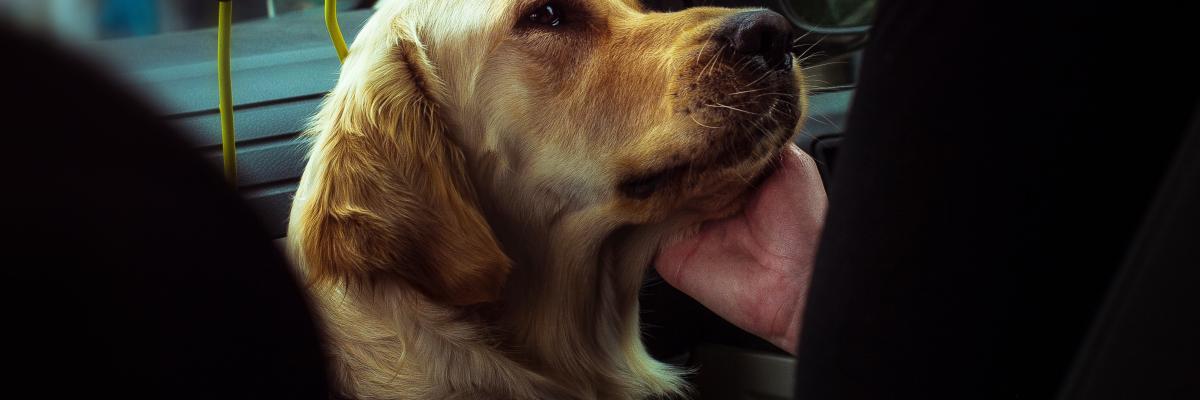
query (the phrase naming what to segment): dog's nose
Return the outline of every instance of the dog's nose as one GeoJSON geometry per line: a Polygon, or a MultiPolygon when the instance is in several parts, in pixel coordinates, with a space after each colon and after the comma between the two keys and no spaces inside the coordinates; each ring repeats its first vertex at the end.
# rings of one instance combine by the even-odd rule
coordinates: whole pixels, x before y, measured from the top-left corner
{"type": "Polygon", "coordinates": [[[792,25],[784,16],[769,10],[756,10],[738,13],[728,18],[718,29],[717,36],[725,39],[736,53],[748,56],[762,56],[769,66],[787,69],[791,68],[790,50],[793,32],[792,25]]]}

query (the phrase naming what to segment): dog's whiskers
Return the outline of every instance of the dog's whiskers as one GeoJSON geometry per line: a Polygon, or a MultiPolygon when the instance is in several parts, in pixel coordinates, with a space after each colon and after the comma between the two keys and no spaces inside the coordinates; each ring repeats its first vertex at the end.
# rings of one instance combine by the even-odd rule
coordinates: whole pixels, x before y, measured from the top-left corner
{"type": "Polygon", "coordinates": [[[725,105],[718,103],[713,104],[703,104],[707,107],[712,108],[723,108],[732,110],[752,115],[756,115],[753,113],[745,110],[730,106],[725,105]]]}
{"type": "Polygon", "coordinates": [[[806,31],[805,33],[798,37],[794,39],[793,39],[792,43],[794,44],[798,42],[799,42],[812,33],[811,29],[810,31],[806,31]]]}
{"type": "Polygon", "coordinates": [[[845,61],[831,61],[833,62],[829,62],[815,65],[812,66],[802,67],[802,70],[805,71],[812,69],[818,68],[831,65],[843,64],[847,64],[846,63],[845,61]]]}
{"type": "Polygon", "coordinates": [[[717,127],[706,125],[697,120],[694,114],[689,114],[689,117],[698,125],[706,128],[713,129],[720,129],[720,127],[717,127]]]}
{"type": "Polygon", "coordinates": [[[832,127],[838,130],[841,130],[841,127],[830,119],[827,115],[810,115],[809,119],[816,122],[822,123],[830,127],[832,127]]]}
{"type": "Polygon", "coordinates": [[[753,60],[752,58],[748,57],[743,57],[743,61],[742,61],[738,63],[736,68],[735,69],[736,73],[741,73],[744,68],[750,65],[753,60]]]}
{"type": "Polygon", "coordinates": [[[765,93],[757,95],[752,97],[752,99],[756,99],[765,96],[772,95],[776,95],[776,96],[781,98],[786,97],[798,97],[798,95],[796,94],[791,94],[779,92],[767,92],[769,93],[765,93]]]}
{"type": "Polygon", "coordinates": [[[723,45],[713,56],[712,58],[700,75],[700,78],[704,78],[712,67],[715,66],[716,62],[719,57],[723,52],[727,45],[723,45]]]}
{"type": "Polygon", "coordinates": [[[817,51],[802,58],[798,58],[796,62],[796,64],[803,66],[804,63],[811,59],[819,57],[824,55],[826,54],[822,51],[817,51]]]}
{"type": "Polygon", "coordinates": [[[753,81],[749,83],[742,87],[750,87],[770,75],[773,71],[767,71],[761,76],[753,81]]]}
{"type": "Polygon", "coordinates": [[[811,140],[815,140],[817,138],[816,137],[802,128],[798,133],[800,136],[805,137],[811,140]]]}
{"type": "Polygon", "coordinates": [[[701,49],[697,52],[697,56],[695,62],[697,64],[699,64],[702,55],[706,49],[708,44],[711,40],[716,31],[717,30],[713,30],[708,36],[703,43],[701,49]]]}
{"type": "Polygon", "coordinates": [[[760,88],[756,89],[746,90],[730,93],[729,96],[733,96],[743,94],[755,92],[767,89],[768,88],[760,88]]]}
{"type": "Polygon", "coordinates": [[[824,40],[829,36],[822,36],[822,37],[812,44],[808,46],[809,47],[803,51],[797,58],[802,59],[807,55],[809,51],[813,50],[815,48],[824,40]]]}

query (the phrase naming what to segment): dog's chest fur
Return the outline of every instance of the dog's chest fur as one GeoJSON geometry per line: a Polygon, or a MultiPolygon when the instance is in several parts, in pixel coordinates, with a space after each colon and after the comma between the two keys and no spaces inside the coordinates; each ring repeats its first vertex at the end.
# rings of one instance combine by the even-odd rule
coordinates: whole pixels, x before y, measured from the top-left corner
{"type": "MultiPolygon", "coordinates": [[[[371,293],[360,291],[356,293],[331,288],[313,289],[316,306],[324,321],[332,371],[341,396],[358,399],[638,399],[685,390],[673,370],[646,357],[595,359],[589,369],[572,371],[559,369],[557,374],[540,372],[534,365],[539,356],[501,344],[509,341],[482,322],[445,307],[432,304],[411,293],[398,288],[377,289],[371,293]]],[[[644,351],[630,351],[628,355],[644,354],[644,351]]]]}

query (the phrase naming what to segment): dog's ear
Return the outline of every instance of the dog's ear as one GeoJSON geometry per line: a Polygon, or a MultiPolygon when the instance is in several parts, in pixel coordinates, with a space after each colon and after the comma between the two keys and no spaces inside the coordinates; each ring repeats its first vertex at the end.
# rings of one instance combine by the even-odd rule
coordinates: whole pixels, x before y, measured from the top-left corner
{"type": "Polygon", "coordinates": [[[378,48],[356,46],[334,91],[328,96],[311,129],[316,141],[294,206],[291,233],[292,249],[307,270],[310,283],[335,282],[356,285],[372,285],[384,280],[398,280],[438,302],[460,305],[477,304],[497,299],[511,263],[501,249],[483,215],[468,176],[463,152],[448,136],[433,95],[442,87],[418,44],[402,41],[378,48]]]}

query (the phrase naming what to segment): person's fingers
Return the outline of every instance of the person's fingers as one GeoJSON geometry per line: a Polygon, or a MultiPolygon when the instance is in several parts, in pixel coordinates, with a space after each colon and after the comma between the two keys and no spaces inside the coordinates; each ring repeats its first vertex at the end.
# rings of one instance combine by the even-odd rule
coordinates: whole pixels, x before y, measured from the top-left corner
{"type": "Polygon", "coordinates": [[[751,232],[764,252],[772,256],[789,260],[810,263],[816,243],[823,224],[827,203],[827,198],[815,160],[794,145],[785,148],[780,158],[780,165],[748,202],[745,213],[751,232]]]}
{"type": "Polygon", "coordinates": [[[792,350],[803,292],[807,285],[807,264],[799,266],[799,272],[777,268],[785,262],[771,262],[766,266],[758,259],[763,256],[754,254],[758,246],[746,242],[750,235],[743,216],[732,219],[708,222],[695,237],[664,249],[656,264],[664,280],[734,325],[765,339],[788,351],[792,350]]]}
{"type": "Polygon", "coordinates": [[[741,217],[732,217],[728,219],[706,222],[694,236],[669,244],[662,249],[655,263],[660,276],[673,286],[694,297],[704,297],[730,294],[714,292],[725,292],[723,286],[742,278],[736,275],[739,265],[756,262],[752,256],[746,252],[743,238],[747,237],[741,217]]]}
{"type": "Polygon", "coordinates": [[[694,235],[664,246],[654,264],[663,279],[735,325],[765,338],[790,351],[792,346],[811,270],[812,260],[826,207],[825,193],[814,161],[793,145],[782,151],[777,169],[751,194],[743,212],[726,219],[705,222],[694,235]]]}

